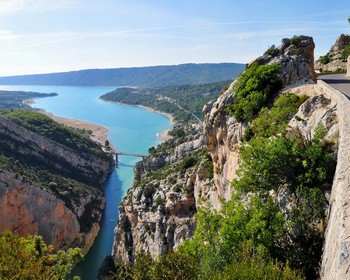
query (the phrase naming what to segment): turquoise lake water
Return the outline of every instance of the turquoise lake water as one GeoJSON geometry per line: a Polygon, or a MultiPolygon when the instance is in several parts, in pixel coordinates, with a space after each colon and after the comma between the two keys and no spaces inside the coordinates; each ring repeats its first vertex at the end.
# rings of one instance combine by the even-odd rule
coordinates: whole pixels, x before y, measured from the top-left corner
{"type": "MultiPolygon", "coordinates": [[[[107,92],[114,90],[117,87],[83,87],[61,86],[26,86],[0,86],[1,90],[12,90],[31,91],[47,93],[54,92],[60,94],[55,97],[36,99],[32,107],[41,108],[58,116],[82,120],[98,124],[110,128],[108,135],[111,142],[118,150],[126,152],[146,154],[149,148],[160,143],[161,139],[157,138],[156,134],[170,128],[169,120],[166,116],[136,107],[126,106],[105,102],[97,98],[107,92]]],[[[74,275],[80,275],[82,280],[96,280],[97,271],[104,257],[111,254],[114,234],[114,230],[118,216],[118,206],[122,198],[128,189],[132,186],[133,176],[133,168],[136,162],[140,160],[138,157],[119,156],[119,166],[109,177],[104,185],[106,200],[106,208],[101,223],[101,230],[92,247],[85,257],[84,261],[77,265],[74,270],[74,275]]]]}

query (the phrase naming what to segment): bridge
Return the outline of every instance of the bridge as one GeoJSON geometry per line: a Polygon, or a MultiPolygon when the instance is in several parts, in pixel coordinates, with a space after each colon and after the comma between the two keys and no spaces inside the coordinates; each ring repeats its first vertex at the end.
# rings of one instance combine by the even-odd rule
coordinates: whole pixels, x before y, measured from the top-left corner
{"type": "Polygon", "coordinates": [[[144,158],[148,156],[147,154],[133,153],[119,151],[112,149],[107,149],[104,147],[102,147],[102,149],[105,153],[114,155],[116,158],[117,163],[118,161],[118,155],[120,155],[131,156],[144,158]]]}

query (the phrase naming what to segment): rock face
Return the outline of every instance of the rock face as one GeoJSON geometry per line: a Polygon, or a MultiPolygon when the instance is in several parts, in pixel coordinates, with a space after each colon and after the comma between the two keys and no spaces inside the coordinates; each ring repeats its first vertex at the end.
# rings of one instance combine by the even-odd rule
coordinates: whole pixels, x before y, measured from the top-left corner
{"type": "Polygon", "coordinates": [[[0,233],[7,229],[25,236],[29,234],[38,234],[43,236],[45,242],[52,244],[57,248],[65,248],[73,246],[80,246],[86,252],[91,245],[99,229],[99,223],[104,205],[104,197],[102,192],[98,187],[112,169],[114,165],[112,160],[74,150],[44,137],[19,125],[7,119],[0,117],[0,233]],[[45,183],[45,178],[53,180],[45,183]],[[11,164],[14,160],[15,166],[11,164]]]}
{"type": "Polygon", "coordinates": [[[197,161],[193,154],[199,154],[204,147],[203,137],[199,137],[199,125],[190,127],[191,132],[177,145],[171,140],[161,145],[156,154],[137,164],[134,187],[129,190],[119,208],[119,221],[115,231],[115,239],[113,249],[114,257],[133,262],[137,252],[147,252],[154,256],[165,254],[168,250],[176,247],[186,239],[190,238],[195,227],[194,218],[196,211],[196,202],[194,196],[194,186],[200,178],[195,174],[197,161]],[[169,147],[176,145],[173,149],[169,147]]]}
{"type": "Polygon", "coordinates": [[[233,90],[234,83],[232,83],[228,90],[221,95],[217,100],[206,105],[204,109],[205,113],[204,128],[203,132],[205,137],[207,147],[210,153],[212,158],[214,174],[213,183],[205,188],[199,188],[196,191],[196,199],[203,198],[209,201],[214,209],[218,209],[220,205],[219,199],[223,198],[226,200],[230,199],[231,193],[230,183],[235,178],[238,165],[239,155],[238,148],[241,136],[243,135],[245,128],[243,124],[236,121],[234,117],[225,111],[226,107],[233,102],[234,95],[233,90]]]}
{"type": "Polygon", "coordinates": [[[347,60],[347,76],[350,77],[350,55],[347,60]]]}
{"type": "Polygon", "coordinates": [[[347,68],[347,57],[342,57],[343,50],[350,44],[350,35],[346,35],[342,34],[337,39],[335,43],[331,48],[328,53],[324,56],[320,57],[320,59],[315,62],[315,69],[319,71],[320,72],[336,72],[338,71],[345,72],[347,68]]]}
{"type": "Polygon", "coordinates": [[[319,124],[323,124],[324,127],[327,128],[328,132],[325,138],[331,142],[337,141],[338,137],[339,131],[338,119],[336,111],[336,105],[331,99],[327,98],[322,94],[318,93],[319,94],[310,98],[301,105],[295,117],[290,121],[289,126],[292,130],[293,129],[297,128],[298,130],[304,138],[309,140],[313,139],[314,134],[315,130],[319,124]]]}
{"type": "Polygon", "coordinates": [[[350,44],[350,36],[348,35],[341,34],[340,37],[338,37],[334,45],[331,47],[330,52],[334,53],[342,51],[345,47],[346,45],[350,44]]]}
{"type": "Polygon", "coordinates": [[[282,42],[273,55],[266,54],[258,58],[251,63],[266,64],[276,63],[281,66],[280,70],[280,74],[284,84],[291,84],[295,82],[304,83],[311,81],[309,80],[316,81],[316,76],[314,70],[314,51],[315,45],[313,41],[312,37],[304,36],[296,36],[291,39],[286,38],[282,40],[282,42]]]}

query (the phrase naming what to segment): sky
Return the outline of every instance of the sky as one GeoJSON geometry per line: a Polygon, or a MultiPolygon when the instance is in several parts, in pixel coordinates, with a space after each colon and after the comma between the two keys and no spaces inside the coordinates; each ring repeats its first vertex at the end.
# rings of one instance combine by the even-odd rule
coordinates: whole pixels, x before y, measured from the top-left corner
{"type": "Polygon", "coordinates": [[[282,38],[291,37],[295,35],[305,35],[312,36],[316,45],[315,57],[326,54],[338,36],[342,33],[349,34],[350,0],[295,0],[291,1],[271,0],[88,0],[0,0],[0,76],[60,72],[84,69],[130,67],[161,65],[173,65],[185,63],[211,63],[230,62],[247,63],[259,56],[271,45],[279,45],[282,38]]]}

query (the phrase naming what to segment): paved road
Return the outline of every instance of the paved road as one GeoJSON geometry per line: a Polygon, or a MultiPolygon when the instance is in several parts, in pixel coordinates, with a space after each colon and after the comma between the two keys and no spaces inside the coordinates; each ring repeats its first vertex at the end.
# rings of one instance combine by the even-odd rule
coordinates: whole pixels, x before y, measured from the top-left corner
{"type": "Polygon", "coordinates": [[[349,99],[350,97],[350,78],[345,76],[347,75],[345,74],[330,74],[326,75],[321,75],[317,78],[321,80],[322,80],[331,86],[337,89],[345,94],[349,99]]]}

